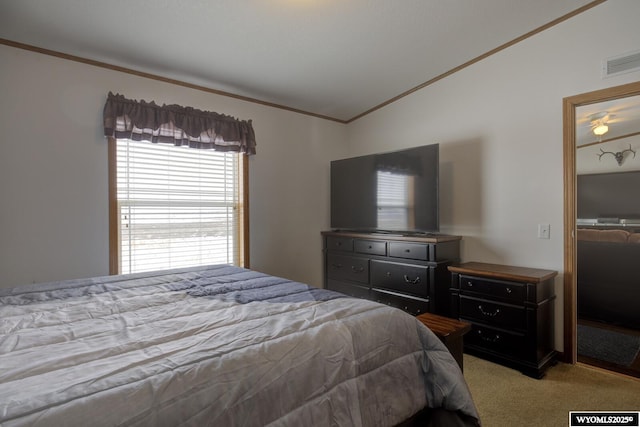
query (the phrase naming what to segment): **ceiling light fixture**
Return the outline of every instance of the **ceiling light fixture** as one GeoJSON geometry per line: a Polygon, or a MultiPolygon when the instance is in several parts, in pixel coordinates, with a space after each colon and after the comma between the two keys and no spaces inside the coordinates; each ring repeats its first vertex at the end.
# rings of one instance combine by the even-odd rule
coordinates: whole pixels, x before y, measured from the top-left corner
{"type": "Polygon", "coordinates": [[[609,128],[607,124],[609,117],[608,112],[600,112],[590,115],[588,118],[590,122],[592,131],[595,135],[600,137],[608,132],[609,128]]]}
{"type": "Polygon", "coordinates": [[[596,136],[601,136],[608,132],[609,129],[607,125],[603,123],[601,123],[594,127],[593,132],[596,136]]]}

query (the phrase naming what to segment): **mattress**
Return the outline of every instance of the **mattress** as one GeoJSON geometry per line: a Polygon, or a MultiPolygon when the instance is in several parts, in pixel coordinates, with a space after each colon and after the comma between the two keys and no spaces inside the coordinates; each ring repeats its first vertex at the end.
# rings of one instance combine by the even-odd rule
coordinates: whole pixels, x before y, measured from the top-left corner
{"type": "Polygon", "coordinates": [[[0,423],[4,426],[112,426],[116,425],[137,426],[307,426],[394,426],[425,408],[441,408],[476,423],[478,414],[458,365],[436,336],[416,319],[398,309],[238,267],[219,265],[22,286],[0,291],[0,423]]]}

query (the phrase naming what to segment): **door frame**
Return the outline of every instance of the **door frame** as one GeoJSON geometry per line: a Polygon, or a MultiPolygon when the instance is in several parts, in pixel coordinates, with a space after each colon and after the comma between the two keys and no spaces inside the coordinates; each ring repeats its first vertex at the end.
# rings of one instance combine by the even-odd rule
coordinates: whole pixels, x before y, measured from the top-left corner
{"type": "Polygon", "coordinates": [[[575,364],[577,360],[577,271],[576,244],[575,240],[577,212],[576,203],[576,183],[577,179],[576,170],[576,107],[633,96],[640,95],[640,81],[563,98],[563,131],[564,183],[564,353],[563,357],[565,362],[575,364]]]}

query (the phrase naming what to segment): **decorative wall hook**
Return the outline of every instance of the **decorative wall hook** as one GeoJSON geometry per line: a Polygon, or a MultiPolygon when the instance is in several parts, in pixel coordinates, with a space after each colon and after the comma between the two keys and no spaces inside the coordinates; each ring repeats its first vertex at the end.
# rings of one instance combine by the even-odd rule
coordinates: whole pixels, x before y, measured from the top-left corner
{"type": "Polygon", "coordinates": [[[604,151],[602,148],[600,149],[602,153],[598,155],[600,160],[604,154],[612,154],[615,158],[619,166],[621,166],[624,159],[624,154],[628,151],[632,152],[633,154],[634,159],[635,157],[636,151],[634,151],[629,144],[629,148],[621,151],[619,152],[612,152],[604,151]]]}

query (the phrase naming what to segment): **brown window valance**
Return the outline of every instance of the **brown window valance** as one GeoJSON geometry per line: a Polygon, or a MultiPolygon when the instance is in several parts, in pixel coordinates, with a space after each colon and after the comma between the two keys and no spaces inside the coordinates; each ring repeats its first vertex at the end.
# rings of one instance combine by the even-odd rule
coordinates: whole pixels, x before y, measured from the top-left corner
{"type": "Polygon", "coordinates": [[[126,99],[123,95],[110,93],[103,109],[104,129],[105,136],[133,140],[145,140],[157,143],[170,143],[176,145],[187,145],[193,148],[214,149],[220,151],[234,151],[255,154],[256,141],[254,131],[250,120],[239,120],[227,115],[176,105],[157,105],[154,101],[149,102],[126,99]]]}

